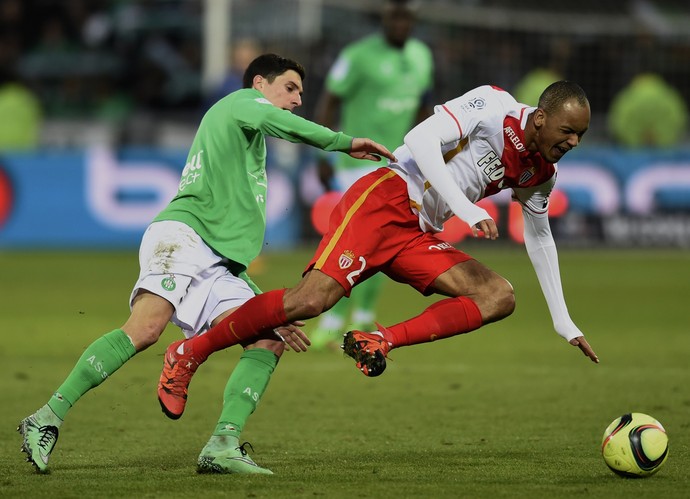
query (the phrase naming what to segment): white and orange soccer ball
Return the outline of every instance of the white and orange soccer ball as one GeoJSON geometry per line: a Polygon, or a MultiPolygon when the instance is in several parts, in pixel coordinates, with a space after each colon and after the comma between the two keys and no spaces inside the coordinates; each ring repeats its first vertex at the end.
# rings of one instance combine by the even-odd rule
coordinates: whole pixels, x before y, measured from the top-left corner
{"type": "Polygon", "coordinates": [[[602,441],[602,454],[605,462],[612,471],[620,476],[627,477],[647,477],[657,472],[667,459],[668,455],[668,438],[665,430],[659,421],[646,414],[640,413],[629,413],[615,419],[605,430],[602,441]]]}

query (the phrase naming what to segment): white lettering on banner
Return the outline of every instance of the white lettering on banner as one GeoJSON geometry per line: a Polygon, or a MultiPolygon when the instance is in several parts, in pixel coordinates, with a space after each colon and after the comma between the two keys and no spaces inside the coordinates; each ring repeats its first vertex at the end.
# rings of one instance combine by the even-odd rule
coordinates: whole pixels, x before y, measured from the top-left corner
{"type": "Polygon", "coordinates": [[[594,163],[576,162],[569,162],[565,164],[559,164],[558,175],[556,184],[557,188],[566,192],[570,188],[586,191],[591,197],[593,204],[592,214],[610,215],[619,211],[621,206],[620,188],[616,179],[610,171],[594,163]]]}
{"type": "Polygon", "coordinates": [[[658,163],[632,174],[625,186],[625,192],[626,206],[631,213],[640,214],[650,214],[656,210],[655,196],[661,188],[678,188],[690,191],[690,164],[658,163]]]}
{"type": "Polygon", "coordinates": [[[641,216],[619,215],[604,218],[602,227],[605,240],[609,243],[624,245],[632,244],[647,246],[667,246],[690,247],[690,218],[683,215],[649,215],[641,216]]]}
{"type": "Polygon", "coordinates": [[[178,189],[178,174],[163,163],[147,162],[128,162],[126,167],[118,162],[111,149],[99,146],[89,149],[86,154],[86,191],[87,205],[93,216],[107,226],[128,229],[144,228],[176,194],[178,189]],[[154,192],[156,199],[134,202],[125,202],[117,195],[124,190],[154,192]]]}

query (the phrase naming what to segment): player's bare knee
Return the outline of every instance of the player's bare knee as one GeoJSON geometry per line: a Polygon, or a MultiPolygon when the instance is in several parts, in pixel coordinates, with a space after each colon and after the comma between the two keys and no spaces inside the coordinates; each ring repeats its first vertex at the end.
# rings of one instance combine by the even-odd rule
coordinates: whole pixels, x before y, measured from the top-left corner
{"type": "Polygon", "coordinates": [[[475,299],[480,310],[485,323],[497,321],[502,319],[512,314],[515,308],[515,298],[512,285],[506,280],[500,277],[491,280],[491,281],[475,299]]]}
{"type": "Polygon", "coordinates": [[[326,310],[326,305],[325,300],[320,296],[316,295],[307,297],[299,304],[298,308],[301,312],[300,317],[303,319],[307,319],[311,318],[316,317],[326,310]]]}
{"type": "Polygon", "coordinates": [[[265,349],[273,352],[276,356],[280,358],[283,353],[285,349],[285,344],[281,340],[265,339],[260,339],[251,344],[243,345],[246,350],[257,348],[265,349]]]}
{"type": "Polygon", "coordinates": [[[311,292],[302,288],[294,288],[285,292],[284,301],[284,309],[289,322],[297,320],[304,320],[316,317],[322,313],[327,307],[326,301],[324,297],[321,293],[311,292]]]}
{"type": "Polygon", "coordinates": [[[148,323],[150,324],[137,325],[136,327],[126,324],[122,327],[123,331],[128,335],[137,351],[140,351],[156,343],[163,331],[159,325],[154,323],[148,323]]]}
{"type": "Polygon", "coordinates": [[[510,315],[514,312],[516,303],[515,298],[514,290],[510,282],[504,279],[501,279],[501,284],[499,285],[499,289],[496,294],[497,319],[501,319],[510,315]]]}

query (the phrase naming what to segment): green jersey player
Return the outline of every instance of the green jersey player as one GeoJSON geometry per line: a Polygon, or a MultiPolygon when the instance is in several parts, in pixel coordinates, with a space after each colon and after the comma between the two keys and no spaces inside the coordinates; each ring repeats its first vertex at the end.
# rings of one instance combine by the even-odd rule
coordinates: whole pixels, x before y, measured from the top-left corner
{"type": "MultiPolygon", "coordinates": [[[[177,195],[145,231],[140,248],[140,274],[130,298],[131,314],[123,326],[104,335],[88,346],[70,373],[45,406],[20,422],[18,429],[23,437],[22,449],[39,471],[45,471],[61,425],[70,408],[89,390],[99,385],[136,354],[156,342],[169,322],[179,325],[186,337],[198,335],[217,323],[259,291],[246,274],[247,266],[260,253],[266,225],[266,135],[311,145],[329,151],[342,151],[358,159],[375,160],[381,156],[393,158],[386,148],[373,141],[338,133],[294,115],[291,111],[302,103],[304,69],[297,62],[272,54],[265,54],[255,59],[246,70],[242,89],[230,94],[215,104],[201,121],[182,174],[177,195]]],[[[198,459],[198,469],[203,472],[271,474],[270,470],[257,466],[239,443],[240,433],[264,392],[274,369],[287,344],[297,352],[306,350],[309,341],[299,328],[303,323],[296,322],[265,333],[242,344],[245,349],[225,388],[223,408],[216,427],[198,459]],[[292,332],[283,342],[281,330],[292,332]]],[[[164,412],[173,419],[179,418],[183,411],[166,408],[164,412]]]]}
{"type": "MultiPolygon", "coordinates": [[[[403,138],[410,128],[431,114],[431,94],[433,83],[433,60],[431,51],[423,42],[410,36],[415,20],[415,13],[411,2],[404,0],[387,0],[382,8],[382,31],[354,42],[344,48],[328,73],[323,94],[320,100],[316,118],[323,125],[334,128],[339,114],[339,128],[349,134],[371,137],[392,150],[403,144],[403,138]]],[[[384,278],[377,274],[358,287],[352,295],[352,300],[343,300],[322,316],[316,330],[309,334],[314,348],[336,345],[343,328],[366,329],[374,325],[374,309],[384,278]],[[346,324],[350,307],[352,324],[346,324]]],[[[378,167],[375,163],[355,161],[343,154],[335,157],[323,156],[319,162],[319,175],[325,189],[345,192],[358,178],[378,167]]]]}

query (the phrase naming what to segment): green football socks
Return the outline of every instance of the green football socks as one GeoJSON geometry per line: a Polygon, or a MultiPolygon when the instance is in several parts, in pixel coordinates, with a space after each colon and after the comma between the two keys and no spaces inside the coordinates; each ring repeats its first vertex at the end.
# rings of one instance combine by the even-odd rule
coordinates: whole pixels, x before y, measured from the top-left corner
{"type": "Polygon", "coordinates": [[[255,409],[267,387],[272,374],[278,362],[278,358],[271,350],[255,348],[243,352],[225,387],[222,411],[213,435],[233,435],[239,437],[246,422],[255,409]]]}
{"type": "Polygon", "coordinates": [[[66,414],[79,398],[91,389],[99,385],[136,354],[136,350],[129,337],[120,328],[104,335],[89,345],[79,359],[71,372],[53,395],[48,404],[51,409],[60,419],[64,420],[66,414]]]}

